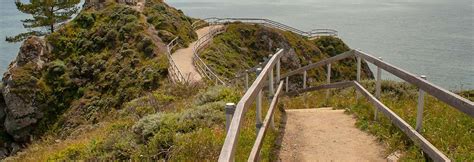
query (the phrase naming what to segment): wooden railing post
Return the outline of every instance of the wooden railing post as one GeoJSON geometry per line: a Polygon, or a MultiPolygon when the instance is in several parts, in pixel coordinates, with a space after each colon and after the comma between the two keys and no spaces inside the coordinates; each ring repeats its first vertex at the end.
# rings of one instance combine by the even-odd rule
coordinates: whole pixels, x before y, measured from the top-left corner
{"type": "MultiPolygon", "coordinates": [[[[356,77],[357,81],[358,82],[360,83],[361,75],[361,57],[357,57],[357,79],[356,77]]],[[[357,90],[356,92],[356,99],[359,100],[360,96],[360,94],[357,90]]]]}
{"type": "Polygon", "coordinates": [[[247,69],[245,72],[245,89],[248,90],[249,88],[249,72],[247,69]]]}
{"type": "MultiPolygon", "coordinates": [[[[268,80],[269,86],[269,101],[271,102],[274,96],[274,75],[273,68],[274,70],[273,66],[270,70],[269,75],[269,82],[268,80]]],[[[275,128],[274,125],[274,120],[273,115],[270,119],[270,126],[273,130],[275,128]]],[[[273,56],[274,55],[269,55],[269,58],[272,58],[273,56]]]]}
{"type": "Polygon", "coordinates": [[[279,82],[281,78],[280,77],[281,68],[280,70],[281,66],[281,59],[280,57],[277,61],[276,66],[276,78],[277,82],[279,82]]]}
{"type": "Polygon", "coordinates": [[[228,131],[233,117],[236,107],[235,103],[227,103],[225,107],[226,117],[226,134],[228,131]]]}
{"type": "MultiPolygon", "coordinates": [[[[417,113],[416,124],[416,128],[415,126],[416,131],[421,133],[422,129],[423,116],[424,104],[424,94],[425,92],[421,89],[419,89],[418,103],[417,108],[417,113]]],[[[424,75],[420,75],[421,78],[426,80],[426,76],[424,75]]]]}
{"type": "Polygon", "coordinates": [[[303,89],[306,89],[307,85],[306,86],[307,78],[307,71],[304,71],[303,78],[303,89]]]}
{"type": "MultiPolygon", "coordinates": [[[[327,67],[327,84],[330,84],[331,82],[331,64],[328,64],[327,67]]],[[[328,88],[326,91],[326,101],[330,100],[329,99],[330,94],[330,90],[328,88]]]]}
{"type": "MultiPolygon", "coordinates": [[[[257,135],[263,123],[262,122],[262,116],[261,112],[262,106],[262,90],[260,89],[257,96],[256,103],[256,129],[257,135]]],[[[257,68],[256,71],[257,78],[259,76],[262,70],[262,68],[257,68]]]]}
{"type": "MultiPolygon", "coordinates": [[[[274,72],[273,68],[271,68],[269,74],[269,83],[268,81],[269,85],[269,90],[270,96],[271,98],[274,94],[274,85],[273,80],[274,82],[273,78],[274,80],[274,72]]],[[[273,57],[271,56],[273,55],[269,55],[269,58],[273,57]]]]}
{"type": "MultiPolygon", "coordinates": [[[[376,89],[375,96],[379,101],[381,98],[381,82],[382,72],[381,68],[377,66],[377,72],[376,85],[376,89]]],[[[378,111],[375,107],[374,114],[374,121],[377,121],[378,117],[378,111]]],[[[380,58],[378,59],[382,61],[382,57],[378,57],[380,58]]]]}

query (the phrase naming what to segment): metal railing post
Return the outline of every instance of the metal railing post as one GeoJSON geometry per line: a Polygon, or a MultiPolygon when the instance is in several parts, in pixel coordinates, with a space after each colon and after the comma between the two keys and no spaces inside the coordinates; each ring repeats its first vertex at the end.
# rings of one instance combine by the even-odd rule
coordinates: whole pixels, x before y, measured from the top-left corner
{"type": "MultiPolygon", "coordinates": [[[[424,94],[425,92],[421,89],[419,89],[418,103],[417,108],[417,113],[416,124],[416,128],[415,126],[416,131],[421,133],[422,129],[423,116],[424,104],[424,94]]],[[[421,78],[426,80],[426,76],[424,75],[420,75],[421,78]]]]}
{"type": "Polygon", "coordinates": [[[227,103],[225,107],[226,119],[226,134],[228,131],[233,117],[236,107],[235,103],[227,103]]]}
{"type": "Polygon", "coordinates": [[[249,87],[249,72],[247,69],[245,72],[245,87],[247,91],[249,87]]]}
{"type": "Polygon", "coordinates": [[[307,71],[304,71],[303,78],[303,89],[306,89],[307,85],[306,86],[307,75],[307,71]]]}
{"type": "Polygon", "coordinates": [[[289,77],[286,77],[285,82],[285,91],[288,92],[289,92],[289,77]]]}
{"type": "MultiPolygon", "coordinates": [[[[381,98],[381,82],[382,72],[381,68],[377,66],[377,72],[376,85],[376,89],[375,96],[379,101],[381,98]]],[[[375,108],[374,113],[374,121],[377,121],[378,117],[378,110],[379,109],[375,108]]],[[[382,61],[382,57],[378,57],[380,58],[378,59],[382,61]]]]}
{"type": "MultiPolygon", "coordinates": [[[[358,82],[360,83],[361,75],[361,57],[357,57],[357,79],[356,77],[357,81],[358,82]]],[[[356,99],[359,100],[360,96],[360,94],[357,90],[356,92],[356,99]]]]}
{"type": "MultiPolygon", "coordinates": [[[[258,95],[257,94],[256,105],[256,133],[258,134],[259,131],[263,124],[262,121],[262,116],[261,112],[262,106],[262,91],[260,88],[258,95]]],[[[262,68],[257,68],[256,71],[257,77],[259,76],[262,70],[262,68]]]]}
{"type": "MultiPolygon", "coordinates": [[[[327,84],[330,84],[331,82],[331,64],[328,64],[327,67],[327,84]]],[[[330,95],[330,91],[328,88],[326,91],[326,101],[328,101],[330,95]]]]}

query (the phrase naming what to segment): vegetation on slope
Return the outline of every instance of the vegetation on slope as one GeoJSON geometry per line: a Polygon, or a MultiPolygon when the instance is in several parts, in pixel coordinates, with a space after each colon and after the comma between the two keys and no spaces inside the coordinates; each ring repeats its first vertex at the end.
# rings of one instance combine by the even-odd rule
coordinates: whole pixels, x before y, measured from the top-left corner
{"type": "Polygon", "coordinates": [[[158,36],[165,42],[168,43],[177,37],[181,38],[178,41],[179,45],[188,47],[187,46],[198,37],[194,31],[191,26],[192,18],[188,17],[181,11],[169,6],[165,3],[150,0],[146,2],[146,7],[144,10],[144,14],[147,18],[146,21],[154,26],[157,31],[158,36]]]}
{"type": "MultiPolygon", "coordinates": [[[[392,125],[389,119],[380,112],[378,121],[374,121],[374,108],[372,104],[363,99],[358,102],[355,97],[355,90],[351,88],[332,90],[333,95],[326,102],[324,91],[316,91],[293,98],[287,98],[282,101],[287,109],[320,107],[331,106],[337,109],[345,109],[347,113],[352,114],[357,118],[356,126],[363,130],[375,135],[381,142],[388,147],[387,155],[396,151],[402,151],[403,156],[401,160],[418,161],[424,161],[424,155],[419,147],[415,144],[400,130],[396,126],[392,125]]],[[[473,152],[474,138],[473,134],[474,122],[471,117],[444,103],[429,95],[425,96],[425,104],[422,134],[429,141],[446,155],[450,158],[456,161],[473,161],[474,157],[473,152]]],[[[416,119],[416,110],[418,90],[415,86],[404,83],[392,81],[382,81],[382,102],[399,116],[406,121],[413,127],[415,127],[416,119]]],[[[363,86],[367,88],[373,95],[375,91],[375,83],[372,81],[364,81],[363,86]]],[[[461,95],[472,93],[472,91],[461,92],[461,95]]]]}
{"type": "MultiPolygon", "coordinates": [[[[178,10],[171,8],[162,2],[146,3],[143,13],[122,4],[109,3],[100,10],[87,9],[81,12],[76,18],[45,38],[51,52],[44,55],[46,61],[43,68],[39,68],[32,62],[11,71],[16,87],[12,90],[23,94],[38,103],[44,115],[34,129],[33,139],[23,151],[8,160],[72,160],[95,159],[150,159],[154,160],[163,159],[173,160],[202,159],[216,160],[225,137],[224,124],[224,103],[229,102],[237,102],[242,94],[235,88],[171,85],[165,80],[167,73],[167,63],[164,53],[164,44],[179,35],[181,46],[185,46],[197,36],[192,32],[190,19],[185,16],[178,10]],[[157,30],[158,43],[153,30],[157,30]]],[[[255,139],[255,111],[250,111],[243,126],[237,156],[238,160],[246,160],[255,139]]],[[[271,147],[277,136],[276,131],[270,131],[262,152],[265,160],[273,155],[271,147]]],[[[10,140],[7,134],[4,140],[10,140]]]]}
{"type": "MultiPolygon", "coordinates": [[[[140,13],[128,7],[120,5],[114,5],[98,12],[83,12],[73,21],[58,31],[47,37],[48,42],[52,45],[53,51],[50,60],[54,60],[46,69],[43,80],[51,91],[47,104],[51,107],[62,106],[54,109],[50,109],[52,113],[60,114],[63,110],[67,110],[56,126],[60,128],[67,124],[77,125],[99,121],[102,115],[114,108],[120,108],[122,104],[141,95],[145,92],[159,87],[159,81],[166,78],[167,68],[166,58],[163,53],[159,53],[159,49],[144,32],[146,25],[140,21],[140,13]]],[[[48,118],[44,119],[49,122],[54,121],[48,118]]]]}
{"type": "MultiPolygon", "coordinates": [[[[34,62],[29,62],[22,66],[17,66],[9,71],[12,77],[10,93],[20,96],[22,100],[34,103],[38,108],[39,120],[27,129],[33,140],[47,136],[58,139],[65,139],[87,128],[100,122],[111,113],[122,108],[124,104],[149,92],[159,88],[167,77],[168,62],[165,55],[166,50],[163,42],[149,30],[150,22],[157,31],[167,30],[170,37],[179,36],[185,41],[179,42],[183,45],[196,38],[195,34],[191,28],[191,21],[183,13],[173,9],[161,2],[152,2],[155,4],[145,8],[147,15],[153,15],[147,18],[143,14],[129,6],[115,3],[109,3],[104,8],[99,10],[89,9],[82,11],[76,18],[45,38],[49,52],[45,52],[40,56],[45,62],[39,66],[34,62]]],[[[3,134],[1,143],[12,142],[8,134],[3,138],[3,134]]]]}
{"type": "MultiPolygon", "coordinates": [[[[124,104],[125,108],[121,110],[110,112],[104,120],[82,132],[78,132],[75,138],[70,138],[63,141],[54,140],[54,136],[46,136],[43,140],[34,142],[27,150],[11,160],[76,160],[80,159],[99,160],[111,159],[122,160],[132,159],[137,160],[157,160],[162,159],[176,161],[201,159],[202,160],[217,160],[220,150],[225,138],[225,114],[224,107],[226,102],[237,102],[242,94],[238,89],[219,86],[205,88],[197,85],[174,85],[164,84],[162,88],[124,104]]],[[[236,159],[246,160],[255,139],[255,112],[250,111],[244,123],[236,159]]],[[[278,133],[272,131],[269,135],[263,149],[263,154],[264,159],[271,157],[271,147],[278,133]]]]}
{"type": "MultiPolygon", "coordinates": [[[[207,49],[202,52],[201,56],[212,69],[220,75],[230,79],[234,78],[238,74],[265,61],[263,59],[276,52],[278,48],[283,48],[289,52],[282,57],[282,68],[283,72],[293,70],[311,63],[314,63],[326,58],[334,56],[350,50],[339,38],[333,37],[321,37],[314,40],[310,40],[298,35],[287,31],[283,31],[258,25],[253,25],[238,23],[228,24],[226,32],[215,37],[207,49]]],[[[348,58],[332,66],[332,74],[334,80],[342,80],[351,78],[355,78],[356,61],[355,58],[348,58]]],[[[320,81],[325,80],[326,72],[326,67],[321,67],[314,70],[307,71],[309,76],[319,76],[309,81],[320,81]]],[[[363,66],[363,78],[372,78],[373,76],[366,63],[364,61],[363,66]]]]}

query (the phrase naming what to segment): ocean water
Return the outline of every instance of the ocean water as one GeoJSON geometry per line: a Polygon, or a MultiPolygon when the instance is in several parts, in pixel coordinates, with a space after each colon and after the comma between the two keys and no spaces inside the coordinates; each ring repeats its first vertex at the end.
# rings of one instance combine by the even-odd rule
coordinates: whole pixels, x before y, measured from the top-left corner
{"type": "Polygon", "coordinates": [[[24,14],[17,10],[13,0],[0,0],[0,73],[3,74],[11,61],[15,58],[19,50],[21,43],[9,43],[4,40],[8,36],[14,36],[20,33],[28,31],[24,28],[20,20],[25,19],[31,17],[31,16],[24,14]]]}
{"type": "MultiPolygon", "coordinates": [[[[199,18],[214,17],[241,17],[268,18],[304,30],[320,28],[330,28],[338,30],[341,38],[352,48],[360,49],[378,57],[382,57],[385,61],[418,75],[426,75],[430,81],[440,86],[451,90],[468,89],[474,89],[474,5],[472,0],[257,0],[168,0],[167,3],[183,11],[188,15],[199,18]]],[[[19,20],[28,17],[16,11],[13,0],[1,0],[0,5],[0,72],[4,72],[9,62],[17,55],[19,44],[4,43],[4,37],[24,31],[19,20]]],[[[384,78],[396,80],[396,77],[383,73],[384,78]]]]}

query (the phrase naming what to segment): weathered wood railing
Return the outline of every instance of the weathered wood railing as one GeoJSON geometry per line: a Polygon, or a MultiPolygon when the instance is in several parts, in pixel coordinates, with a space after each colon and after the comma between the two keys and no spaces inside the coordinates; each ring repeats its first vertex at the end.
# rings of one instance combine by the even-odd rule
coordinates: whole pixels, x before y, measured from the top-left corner
{"type": "Polygon", "coordinates": [[[167,46],[167,51],[166,55],[170,66],[169,65],[168,71],[169,75],[168,75],[170,80],[175,83],[178,82],[185,82],[186,80],[181,72],[172,58],[172,51],[178,44],[179,37],[177,37],[171,41],[167,46]]]}
{"type": "MultiPolygon", "coordinates": [[[[271,93],[273,92],[272,86],[270,86],[270,95],[274,95],[272,100],[273,100],[266,118],[262,124],[260,111],[261,106],[259,105],[262,97],[262,90],[265,85],[267,76],[269,80],[273,80],[273,68],[279,69],[279,67],[274,67],[280,65],[280,59],[284,52],[283,48],[273,55],[265,66],[260,72],[256,79],[247,91],[237,105],[223,146],[220,154],[219,161],[233,161],[238,140],[239,132],[247,110],[256,99],[257,101],[257,120],[256,124],[258,132],[257,139],[261,139],[255,143],[253,151],[254,155],[253,159],[257,158],[264,135],[268,126],[271,122],[273,117],[273,111],[277,103],[283,84],[283,82],[280,83],[276,94],[271,93]]],[[[251,160],[252,156],[248,159],[251,160]]]]}
{"type": "MultiPolygon", "coordinates": [[[[278,101],[283,85],[284,80],[286,93],[283,95],[295,95],[312,91],[325,89],[338,88],[355,87],[358,93],[364,96],[376,107],[375,112],[381,112],[390,119],[391,122],[401,130],[412,140],[430,157],[435,161],[451,161],[446,156],[419,133],[423,119],[422,111],[423,105],[423,96],[419,100],[416,129],[411,126],[381,102],[380,97],[381,88],[380,84],[382,72],[384,70],[416,86],[420,89],[420,95],[427,93],[458,110],[466,114],[474,119],[474,103],[453,93],[435,85],[427,81],[422,77],[418,77],[410,73],[363,52],[358,50],[352,50],[342,54],[308,65],[287,73],[276,79],[279,84],[277,92],[273,100],[268,113],[266,119],[270,119],[273,115],[274,107],[278,101]],[[334,83],[330,83],[331,64],[337,61],[353,57],[357,57],[357,77],[355,81],[345,81],[334,83]],[[361,74],[361,63],[363,59],[377,66],[377,79],[375,96],[371,94],[360,84],[361,74]],[[310,87],[306,86],[307,75],[304,75],[309,70],[317,68],[323,66],[328,66],[328,76],[327,80],[328,84],[310,87]],[[290,91],[288,86],[290,77],[296,75],[300,75],[304,74],[303,81],[303,89],[299,89],[290,91]]],[[[272,57],[261,73],[253,83],[239,103],[237,107],[236,115],[233,119],[220,155],[219,161],[232,161],[234,157],[240,125],[247,109],[257,96],[266,84],[265,78],[270,74],[273,76],[272,69],[276,63],[279,73],[279,60],[281,56],[278,54],[272,57]]],[[[262,141],[266,131],[267,124],[269,120],[263,123],[263,129],[258,130],[257,138],[248,161],[257,161],[258,159],[262,141]]],[[[269,79],[269,83],[276,83],[269,79]]]]}
{"type": "MultiPolygon", "coordinates": [[[[200,56],[199,53],[212,39],[215,36],[221,33],[225,32],[226,28],[218,25],[224,25],[227,23],[239,22],[253,24],[260,24],[269,27],[275,28],[286,31],[289,31],[302,36],[310,38],[315,38],[321,36],[337,36],[337,31],[332,29],[316,29],[309,32],[306,32],[292,27],[272,20],[267,19],[249,18],[218,18],[215,17],[211,18],[201,19],[196,21],[191,25],[194,30],[196,30],[205,26],[211,26],[210,32],[198,40],[196,44],[193,49],[194,55],[193,61],[196,68],[201,75],[209,80],[214,81],[219,84],[225,85],[230,83],[230,79],[222,77],[216,74],[214,70],[207,65],[200,56]]],[[[244,76],[242,75],[233,79],[237,79],[244,76]]]]}
{"type": "Polygon", "coordinates": [[[208,18],[196,21],[197,22],[193,23],[193,27],[199,27],[205,25],[202,23],[217,24],[224,24],[228,23],[239,22],[253,24],[261,24],[261,25],[286,31],[290,31],[296,34],[306,37],[310,38],[322,36],[337,36],[338,34],[337,30],[331,29],[315,29],[308,32],[289,26],[279,22],[267,19],[255,18],[218,18],[214,17],[212,18],[208,18]]]}
{"type": "Polygon", "coordinates": [[[199,53],[203,50],[206,45],[212,41],[213,37],[225,31],[225,27],[219,26],[211,26],[208,33],[200,38],[198,39],[193,48],[193,55],[194,55],[193,59],[193,63],[200,75],[207,78],[208,80],[215,81],[216,84],[226,85],[226,81],[225,79],[218,76],[201,58],[199,53]]]}

